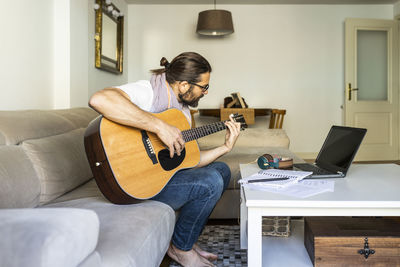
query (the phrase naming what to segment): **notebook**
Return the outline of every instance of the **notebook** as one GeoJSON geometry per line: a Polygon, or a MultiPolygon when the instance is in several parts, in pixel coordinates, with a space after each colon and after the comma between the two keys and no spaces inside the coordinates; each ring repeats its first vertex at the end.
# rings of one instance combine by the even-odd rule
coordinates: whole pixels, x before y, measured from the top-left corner
{"type": "Polygon", "coordinates": [[[238,181],[241,184],[253,184],[255,188],[260,187],[266,187],[281,188],[286,187],[292,184],[297,183],[303,179],[311,174],[311,172],[298,171],[277,169],[268,169],[266,170],[262,170],[250,176],[243,178],[238,181]]]}
{"type": "Polygon", "coordinates": [[[345,177],[348,170],[359,148],[367,130],[363,128],[359,128],[339,126],[332,126],[326,138],[314,164],[304,163],[293,165],[295,170],[310,171],[314,173],[305,179],[316,178],[336,178],[345,177]]]}

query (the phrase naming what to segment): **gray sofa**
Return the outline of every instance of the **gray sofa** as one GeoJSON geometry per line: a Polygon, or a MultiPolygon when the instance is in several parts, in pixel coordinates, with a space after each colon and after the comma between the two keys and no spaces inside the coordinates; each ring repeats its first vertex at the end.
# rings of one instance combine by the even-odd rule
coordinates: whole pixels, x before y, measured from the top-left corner
{"type": "MultiPolygon", "coordinates": [[[[100,192],[94,180],[84,151],[83,138],[84,132],[89,122],[99,114],[88,108],[76,108],[63,110],[54,110],[0,111],[0,266],[42,266],[116,266],[120,267],[129,266],[147,267],[159,266],[167,250],[174,226],[176,213],[167,205],[154,201],[145,201],[139,204],[129,205],[115,205],[106,200],[100,192]]],[[[221,158],[231,166],[233,177],[230,187],[214,210],[212,218],[237,218],[239,209],[239,191],[235,183],[239,177],[238,164],[252,161],[261,153],[273,152],[276,148],[266,148],[270,145],[279,143],[283,146],[288,146],[288,139],[284,132],[260,130],[247,131],[239,139],[236,147],[232,153],[221,158]]],[[[203,149],[223,142],[223,132],[203,139],[198,142],[203,149]]]]}
{"type": "Polygon", "coordinates": [[[83,134],[89,122],[99,114],[88,108],[45,111],[34,110],[24,111],[0,111],[0,266],[28,266],[32,267],[39,266],[59,267],[66,266],[139,266],[158,266],[166,253],[174,227],[175,213],[168,205],[154,201],[147,201],[134,205],[114,205],[107,201],[100,193],[94,180],[84,151],[83,134]]]}

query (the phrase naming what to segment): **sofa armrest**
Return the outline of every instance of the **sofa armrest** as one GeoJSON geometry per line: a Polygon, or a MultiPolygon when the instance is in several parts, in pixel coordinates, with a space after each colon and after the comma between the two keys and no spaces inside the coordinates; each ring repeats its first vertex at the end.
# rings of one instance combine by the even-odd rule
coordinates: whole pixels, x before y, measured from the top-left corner
{"type": "Polygon", "coordinates": [[[0,209],[0,266],[6,266],[10,267],[17,266],[45,267],[64,266],[76,266],[92,253],[96,247],[99,233],[99,220],[96,213],[89,210],[70,208],[41,208],[37,209],[0,209]]]}

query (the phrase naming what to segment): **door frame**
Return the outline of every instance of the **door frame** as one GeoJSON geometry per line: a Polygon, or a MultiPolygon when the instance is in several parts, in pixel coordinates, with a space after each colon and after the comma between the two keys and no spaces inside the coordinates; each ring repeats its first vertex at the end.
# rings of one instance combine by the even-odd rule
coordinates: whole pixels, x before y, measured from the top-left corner
{"type": "MultiPolygon", "coordinates": [[[[383,102],[396,103],[397,101],[397,108],[391,111],[393,115],[398,116],[394,121],[397,132],[397,136],[392,136],[395,138],[390,141],[395,143],[390,153],[391,160],[399,160],[400,154],[400,88],[400,77],[399,73],[400,51],[400,47],[399,43],[400,35],[399,24],[400,14],[393,20],[397,25],[393,29],[390,36],[388,36],[388,54],[388,62],[393,68],[388,70],[388,89],[389,87],[387,101],[383,102]],[[397,49],[392,46],[397,44],[397,49]],[[394,65],[392,60],[396,61],[394,65]]],[[[354,126],[355,124],[352,118],[349,118],[348,113],[350,106],[348,100],[348,83],[351,83],[353,88],[357,86],[356,79],[357,81],[357,67],[354,62],[356,58],[356,49],[352,46],[357,45],[357,40],[355,36],[357,34],[357,30],[376,30],[380,27],[374,27],[373,24],[374,19],[348,18],[345,23],[345,73],[344,90],[345,88],[344,98],[343,121],[345,125],[354,126]],[[356,23],[367,25],[358,27],[353,25],[355,32],[348,29],[348,22],[358,24],[356,23]],[[354,39],[355,43],[350,45],[347,43],[354,39]],[[372,26],[368,26],[369,23],[372,26]]],[[[367,153],[372,150],[370,148],[365,151],[365,153],[361,160],[371,157],[373,153],[367,153]]],[[[352,101],[357,101],[357,94],[352,93],[352,101]]],[[[385,160],[384,157],[380,158],[379,157],[375,160],[385,160]]],[[[351,106],[354,108],[360,108],[360,106],[351,106]]],[[[362,101],[359,105],[363,105],[362,101]]],[[[376,21],[382,21],[381,19],[376,21]]],[[[388,19],[383,19],[388,21],[388,19]]]]}

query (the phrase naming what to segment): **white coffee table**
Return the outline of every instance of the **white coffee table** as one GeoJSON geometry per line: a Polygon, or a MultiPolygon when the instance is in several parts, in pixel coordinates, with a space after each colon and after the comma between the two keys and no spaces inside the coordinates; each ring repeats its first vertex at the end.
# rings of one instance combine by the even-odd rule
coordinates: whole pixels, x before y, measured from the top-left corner
{"type": "MultiPolygon", "coordinates": [[[[321,194],[303,199],[262,191],[256,191],[241,187],[241,219],[240,223],[241,239],[241,248],[248,248],[248,266],[254,267],[262,266],[262,237],[261,228],[262,216],[400,216],[400,166],[393,164],[353,164],[347,174],[346,178],[341,178],[333,179],[335,182],[335,191],[321,194]]],[[[245,177],[259,171],[257,164],[240,164],[241,177],[245,177]]]]}

